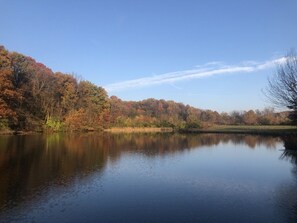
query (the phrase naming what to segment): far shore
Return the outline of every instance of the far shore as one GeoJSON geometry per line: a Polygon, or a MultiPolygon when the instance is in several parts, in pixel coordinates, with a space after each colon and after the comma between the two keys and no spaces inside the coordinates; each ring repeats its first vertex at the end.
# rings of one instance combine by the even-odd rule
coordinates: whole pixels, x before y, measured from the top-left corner
{"type": "MultiPolygon", "coordinates": [[[[153,127],[115,127],[103,130],[104,132],[113,133],[174,133],[172,132],[186,133],[184,134],[191,133],[200,134],[205,133],[228,134],[249,134],[260,135],[281,136],[292,135],[297,136],[297,126],[279,125],[264,125],[260,126],[244,125],[215,125],[205,128],[181,129],[177,130],[172,128],[164,127],[165,128],[153,127]]],[[[40,131],[24,131],[0,130],[0,135],[27,135],[47,133],[40,131]]],[[[49,133],[54,133],[53,131],[49,133]]]]}
{"type": "Polygon", "coordinates": [[[257,126],[249,125],[215,125],[217,126],[212,126],[208,128],[200,129],[186,129],[181,131],[181,132],[188,133],[213,133],[232,134],[245,134],[266,135],[280,136],[289,135],[297,135],[297,126],[279,125],[261,125],[257,126]]]}

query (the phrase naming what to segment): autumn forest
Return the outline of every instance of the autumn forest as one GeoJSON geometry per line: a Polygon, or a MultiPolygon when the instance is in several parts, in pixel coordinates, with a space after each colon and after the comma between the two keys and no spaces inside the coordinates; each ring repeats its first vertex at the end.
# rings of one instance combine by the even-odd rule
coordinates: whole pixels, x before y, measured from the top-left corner
{"type": "Polygon", "coordinates": [[[124,101],[115,96],[109,97],[105,89],[90,82],[73,76],[75,75],[58,72],[53,72],[51,69],[29,57],[16,52],[10,52],[0,45],[0,130],[29,131],[55,131],[100,130],[112,127],[171,127],[175,129],[192,128],[198,128],[216,124],[221,125],[231,124],[236,125],[248,124],[249,125],[263,125],[288,124],[287,112],[276,113],[273,109],[269,108],[262,110],[236,111],[229,113],[219,113],[216,111],[199,109],[188,105],[171,101],[152,99],[148,99],[141,101],[124,101]]]}

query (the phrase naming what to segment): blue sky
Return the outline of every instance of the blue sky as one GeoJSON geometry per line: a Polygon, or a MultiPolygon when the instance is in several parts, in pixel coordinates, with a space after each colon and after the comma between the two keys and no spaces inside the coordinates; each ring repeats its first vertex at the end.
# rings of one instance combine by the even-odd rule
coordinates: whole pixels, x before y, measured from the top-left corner
{"type": "Polygon", "coordinates": [[[201,108],[228,112],[234,110],[261,109],[269,105],[262,91],[267,85],[267,79],[275,70],[275,62],[296,46],[297,34],[297,0],[210,0],[206,1],[142,0],[71,1],[45,0],[0,0],[1,9],[0,18],[0,44],[4,45],[8,50],[15,51],[28,55],[45,64],[53,70],[77,75],[107,89],[110,96],[115,95],[125,100],[139,100],[150,98],[173,100],[201,108]]]}

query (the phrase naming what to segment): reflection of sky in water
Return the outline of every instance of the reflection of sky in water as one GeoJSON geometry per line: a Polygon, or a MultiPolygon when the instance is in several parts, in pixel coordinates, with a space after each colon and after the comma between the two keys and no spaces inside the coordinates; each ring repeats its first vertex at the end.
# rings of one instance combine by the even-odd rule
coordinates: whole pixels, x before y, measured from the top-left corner
{"type": "MultiPolygon", "coordinates": [[[[283,201],[292,195],[296,195],[296,175],[292,174],[292,163],[280,158],[283,147],[281,142],[274,138],[249,138],[248,143],[254,140],[253,147],[246,143],[245,137],[229,139],[224,136],[177,136],[173,139],[169,137],[158,136],[148,137],[137,135],[136,138],[109,137],[109,143],[104,146],[114,145],[112,148],[103,148],[96,138],[85,138],[82,145],[86,146],[87,140],[93,140],[92,145],[100,146],[78,152],[72,158],[77,161],[79,166],[72,170],[72,175],[64,178],[63,171],[56,179],[47,184],[37,187],[38,194],[32,200],[21,202],[15,207],[1,214],[5,218],[12,217],[20,221],[53,222],[192,222],[200,221],[217,222],[283,222],[294,218],[294,197],[289,204],[283,201]],[[95,156],[89,156],[85,154],[90,153],[95,156]],[[93,160],[102,160],[97,163],[93,160]],[[85,171],[83,164],[87,167],[85,171]]],[[[63,162],[72,162],[71,158],[64,157],[63,162]]],[[[47,152],[43,159],[49,156],[47,152]]]]}

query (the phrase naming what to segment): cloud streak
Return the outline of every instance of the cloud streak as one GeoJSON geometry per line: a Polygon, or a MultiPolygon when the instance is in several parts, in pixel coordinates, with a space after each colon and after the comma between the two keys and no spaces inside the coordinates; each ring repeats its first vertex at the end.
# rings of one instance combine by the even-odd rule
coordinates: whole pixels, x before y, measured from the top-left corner
{"type": "Polygon", "coordinates": [[[280,58],[260,63],[259,62],[251,61],[246,62],[239,65],[227,66],[224,65],[220,62],[211,62],[206,64],[202,66],[198,66],[194,69],[180,71],[167,73],[158,75],[141,78],[115,83],[104,86],[105,89],[109,92],[113,92],[126,90],[126,89],[147,87],[148,86],[174,83],[179,81],[195,79],[208,77],[221,74],[241,73],[245,73],[254,72],[271,68],[278,64],[284,63],[286,59],[284,56],[280,58]]]}

